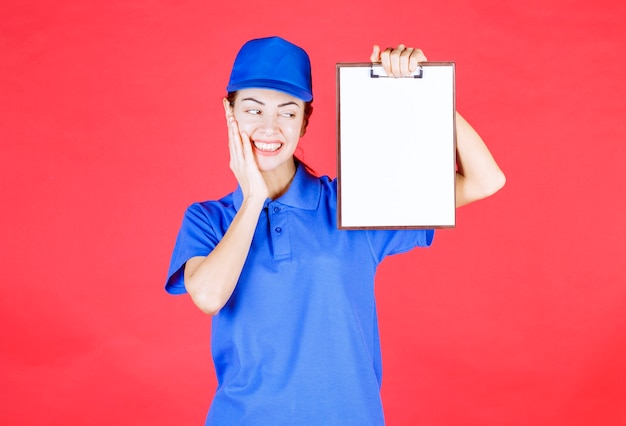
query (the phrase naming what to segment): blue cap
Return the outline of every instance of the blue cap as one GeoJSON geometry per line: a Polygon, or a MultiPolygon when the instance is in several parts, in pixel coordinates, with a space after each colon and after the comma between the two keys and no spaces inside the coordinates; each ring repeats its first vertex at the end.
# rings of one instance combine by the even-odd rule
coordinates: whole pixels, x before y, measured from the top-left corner
{"type": "Polygon", "coordinates": [[[307,102],[313,100],[312,87],[311,68],[309,56],[303,49],[279,37],[270,37],[250,40],[243,45],[236,57],[227,88],[228,93],[249,88],[259,88],[279,90],[307,102]]]}

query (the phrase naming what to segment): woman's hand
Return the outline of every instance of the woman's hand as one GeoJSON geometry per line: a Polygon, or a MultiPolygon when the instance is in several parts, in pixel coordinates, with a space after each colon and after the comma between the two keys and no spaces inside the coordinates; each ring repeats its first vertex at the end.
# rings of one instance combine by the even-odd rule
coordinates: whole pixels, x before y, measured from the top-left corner
{"type": "Polygon", "coordinates": [[[244,200],[223,237],[208,256],[194,256],[186,262],[184,273],[185,286],[193,301],[203,312],[213,315],[217,314],[227,302],[233,293],[250,249],[251,243],[263,205],[268,195],[268,190],[263,177],[257,165],[249,137],[245,132],[240,132],[230,104],[224,98],[224,105],[229,135],[230,166],[243,192],[244,200]]]}
{"type": "MultiPolygon", "coordinates": [[[[456,134],[457,162],[458,170],[456,174],[456,206],[458,207],[489,196],[498,191],[506,183],[506,178],[479,135],[460,114],[456,113],[456,134]]],[[[398,77],[410,75],[416,70],[421,62],[426,62],[427,58],[420,49],[415,49],[401,44],[396,48],[388,48],[382,51],[378,45],[374,45],[370,59],[371,63],[381,63],[388,76],[398,77]]]]}
{"type": "Polygon", "coordinates": [[[374,63],[381,63],[385,72],[389,76],[398,77],[411,75],[417,69],[420,62],[424,62],[428,61],[421,49],[415,49],[401,44],[396,48],[387,48],[381,52],[379,45],[374,45],[372,53],[369,60],[374,63]]]}
{"type": "Polygon", "coordinates": [[[268,189],[264,179],[257,165],[249,135],[244,132],[240,132],[238,125],[228,101],[225,99],[224,104],[229,136],[230,170],[232,170],[242,190],[245,199],[251,197],[255,197],[264,202],[269,195],[268,189]]]}

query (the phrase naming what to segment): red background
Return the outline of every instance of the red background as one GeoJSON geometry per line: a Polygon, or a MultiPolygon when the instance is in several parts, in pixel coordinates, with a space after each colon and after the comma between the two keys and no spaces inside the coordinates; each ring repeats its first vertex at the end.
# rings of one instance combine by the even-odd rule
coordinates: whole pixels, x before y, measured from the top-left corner
{"type": "Polygon", "coordinates": [[[187,297],[169,297],[163,290],[169,258],[184,209],[193,201],[215,198],[233,190],[221,102],[231,63],[239,46],[249,38],[279,34],[306,48],[314,64],[315,111],[301,154],[319,173],[335,175],[335,62],[368,61],[372,43],[388,46],[404,43],[423,48],[430,59],[457,62],[457,107],[482,134],[509,179],[505,188],[492,198],[458,210],[457,229],[439,232],[433,247],[388,259],[380,269],[377,284],[385,371],[383,395],[388,425],[626,425],[626,307],[624,162],[626,78],[626,4],[622,1],[535,0],[520,2],[488,0],[418,1],[326,1],[303,2],[115,1],[12,1],[0,4],[0,67],[1,213],[0,379],[3,390],[0,423],[25,425],[110,424],[193,425],[203,421],[215,384],[210,355],[210,319],[195,308],[187,297]]]}

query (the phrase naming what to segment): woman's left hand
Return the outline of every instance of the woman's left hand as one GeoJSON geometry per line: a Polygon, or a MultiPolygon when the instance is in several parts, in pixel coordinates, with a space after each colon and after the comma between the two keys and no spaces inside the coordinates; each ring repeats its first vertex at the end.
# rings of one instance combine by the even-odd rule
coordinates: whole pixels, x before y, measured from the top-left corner
{"type": "Polygon", "coordinates": [[[385,71],[388,76],[398,77],[407,76],[413,73],[418,67],[419,63],[428,61],[426,57],[421,49],[417,49],[400,44],[395,48],[389,47],[382,51],[378,45],[374,45],[372,53],[369,60],[374,63],[381,63],[385,71]]]}

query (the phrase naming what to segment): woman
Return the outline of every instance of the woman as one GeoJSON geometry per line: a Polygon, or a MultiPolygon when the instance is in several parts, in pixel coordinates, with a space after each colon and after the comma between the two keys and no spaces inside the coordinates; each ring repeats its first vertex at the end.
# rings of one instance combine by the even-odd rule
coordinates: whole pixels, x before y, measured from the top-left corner
{"type": "MultiPolygon", "coordinates": [[[[380,397],[381,359],[374,293],[374,277],[377,265],[388,255],[431,245],[433,230],[365,231],[338,231],[336,224],[336,180],[315,176],[293,155],[313,109],[309,56],[302,49],[278,37],[251,40],[242,47],[235,60],[224,105],[229,137],[230,166],[239,183],[236,191],[219,200],[193,204],[185,215],[172,258],[166,290],[174,294],[188,292],[196,306],[212,316],[212,353],[219,385],[207,417],[206,425],[383,425],[384,419],[380,397]]],[[[461,116],[457,116],[457,207],[490,195],[504,185],[504,176],[481,139],[461,116]]],[[[405,76],[427,59],[421,50],[400,46],[382,51],[374,45],[371,62],[381,62],[388,75],[405,76]]]]}

